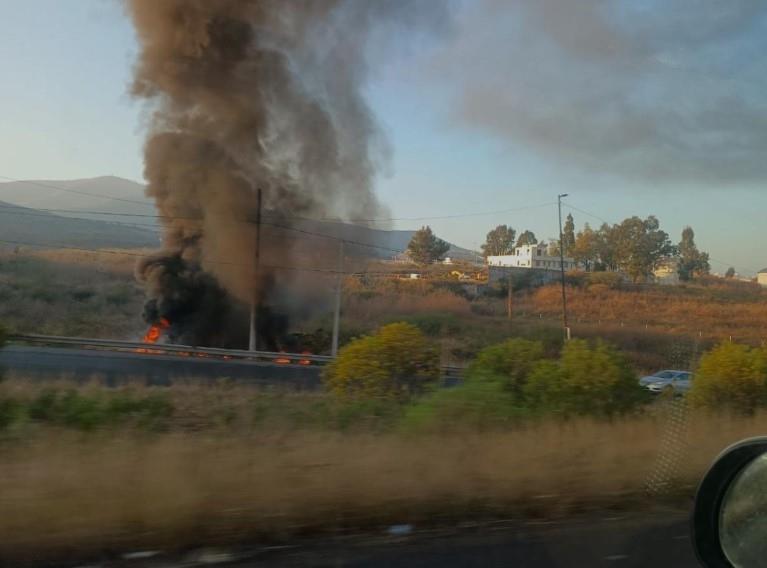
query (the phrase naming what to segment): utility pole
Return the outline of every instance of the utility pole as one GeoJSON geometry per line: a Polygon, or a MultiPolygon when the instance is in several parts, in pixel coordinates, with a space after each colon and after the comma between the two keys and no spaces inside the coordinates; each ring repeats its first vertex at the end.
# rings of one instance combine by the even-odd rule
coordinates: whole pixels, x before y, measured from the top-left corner
{"type": "Polygon", "coordinates": [[[257,347],[257,314],[259,299],[259,287],[258,283],[260,259],[261,229],[262,189],[258,187],[256,197],[255,245],[253,275],[253,281],[250,316],[249,351],[256,351],[257,347]]]}
{"type": "Polygon", "coordinates": [[[564,256],[564,244],[562,224],[562,215],[561,202],[562,198],[567,197],[569,194],[561,194],[557,195],[559,226],[559,241],[560,263],[561,286],[562,300],[562,307],[563,329],[565,340],[569,340],[571,336],[567,315],[567,303],[565,281],[564,256]]]}
{"type": "Polygon", "coordinates": [[[507,283],[507,317],[510,323],[512,319],[513,295],[512,294],[513,292],[512,275],[510,270],[509,272],[507,283]]]}
{"type": "Polygon", "coordinates": [[[342,239],[339,244],[339,249],[338,272],[336,285],[334,319],[333,324],[332,337],[331,356],[336,357],[338,352],[340,321],[341,300],[343,280],[344,260],[344,242],[342,239]]]}

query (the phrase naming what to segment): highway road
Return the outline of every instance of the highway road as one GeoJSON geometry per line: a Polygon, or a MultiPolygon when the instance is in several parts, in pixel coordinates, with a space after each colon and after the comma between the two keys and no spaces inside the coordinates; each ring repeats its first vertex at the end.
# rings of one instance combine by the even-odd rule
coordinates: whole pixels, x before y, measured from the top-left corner
{"type": "Polygon", "coordinates": [[[136,551],[127,555],[133,561],[126,563],[125,556],[118,561],[101,561],[97,564],[104,568],[132,567],[137,568],[176,568],[219,564],[237,568],[255,567],[282,568],[303,566],[313,568],[381,568],[399,566],[413,566],[431,568],[451,567],[516,568],[612,567],[619,568],[685,568],[698,566],[690,540],[687,512],[672,510],[647,513],[593,515],[575,520],[501,523],[451,529],[415,530],[407,536],[392,536],[387,534],[332,537],[314,541],[290,543],[277,546],[254,546],[235,549],[200,549],[177,555],[145,551],[136,551]],[[142,555],[152,557],[141,560],[142,555]]]}
{"type": "Polygon", "coordinates": [[[42,379],[68,377],[77,380],[88,380],[96,376],[101,377],[109,384],[115,385],[128,380],[138,380],[151,385],[167,385],[179,380],[191,379],[209,381],[226,377],[238,382],[245,382],[258,385],[279,385],[294,389],[309,390],[318,389],[321,385],[321,367],[256,362],[244,360],[229,360],[134,352],[19,345],[9,345],[0,350],[0,370],[11,371],[16,375],[42,379]]]}

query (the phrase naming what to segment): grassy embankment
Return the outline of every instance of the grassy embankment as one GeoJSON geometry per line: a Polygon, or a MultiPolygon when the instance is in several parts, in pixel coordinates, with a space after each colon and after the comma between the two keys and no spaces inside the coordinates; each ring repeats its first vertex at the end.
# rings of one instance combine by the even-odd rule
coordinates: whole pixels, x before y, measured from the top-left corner
{"type": "MultiPolygon", "coordinates": [[[[133,272],[136,257],[113,254],[69,250],[31,251],[16,253],[9,252],[0,255],[0,322],[17,333],[29,333],[126,339],[138,337],[146,328],[141,319],[141,311],[144,299],[143,292],[135,283],[133,272]]],[[[137,253],[146,251],[127,251],[137,253]]]]}
{"type": "Polygon", "coordinates": [[[611,421],[543,419],[496,431],[455,430],[445,434],[425,434],[402,429],[399,409],[342,405],[321,394],[263,391],[224,384],[212,387],[178,386],[163,390],[135,387],[107,390],[95,385],[76,387],[65,384],[43,386],[12,378],[0,385],[0,478],[4,483],[0,495],[0,558],[40,557],[137,548],[171,548],[252,540],[282,541],[302,535],[379,528],[391,523],[448,524],[474,518],[550,518],[596,509],[638,509],[664,498],[687,504],[693,488],[710,460],[728,443],[765,431],[767,413],[744,418],[689,414],[686,427],[673,431],[668,415],[681,409],[661,404],[643,414],[611,421]],[[647,483],[656,478],[671,483],[660,494],[648,500],[647,483]],[[671,470],[657,469],[663,451],[675,466],[671,470]]]}

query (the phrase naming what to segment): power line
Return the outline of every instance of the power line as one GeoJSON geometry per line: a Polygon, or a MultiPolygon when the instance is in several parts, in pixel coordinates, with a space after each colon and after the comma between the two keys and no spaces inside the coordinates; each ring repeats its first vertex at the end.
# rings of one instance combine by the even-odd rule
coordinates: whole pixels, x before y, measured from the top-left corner
{"type": "Polygon", "coordinates": [[[128,199],[77,190],[43,183],[38,181],[22,180],[0,175],[0,179],[8,180],[9,182],[22,183],[69,193],[117,201],[136,204],[153,207],[153,204],[142,201],[128,199]]]}
{"type": "MultiPolygon", "coordinates": [[[[0,243],[17,246],[28,246],[46,249],[60,249],[101,254],[105,254],[138,258],[150,258],[158,256],[162,253],[140,253],[127,250],[101,249],[63,245],[56,243],[33,242],[4,239],[0,239],[0,243]]],[[[357,271],[349,272],[331,269],[269,264],[261,264],[262,267],[275,270],[283,270],[353,276],[390,276],[398,273],[379,271],[357,271]]],[[[204,263],[248,268],[252,268],[251,264],[219,260],[206,259],[204,263]]]]}
{"type": "MultiPolygon", "coordinates": [[[[148,254],[129,251],[105,249],[99,249],[61,245],[57,243],[35,243],[24,241],[0,239],[0,243],[21,246],[29,246],[43,248],[61,249],[102,254],[107,254],[140,258],[150,258],[158,256],[158,254],[148,254]]],[[[278,270],[291,270],[335,274],[340,273],[337,270],[291,266],[277,265],[262,265],[263,267],[278,270]]],[[[205,263],[251,268],[248,264],[217,260],[212,260],[206,259],[205,263]]],[[[355,274],[353,273],[342,273],[345,274],[355,274]]]]}
{"type": "MultiPolygon", "coordinates": [[[[34,209],[18,211],[16,207],[8,207],[0,206],[0,214],[7,214],[36,217],[42,217],[47,219],[89,221],[102,222],[112,225],[123,226],[133,228],[146,228],[156,233],[160,232],[159,228],[153,225],[133,223],[125,223],[117,221],[103,221],[80,217],[61,217],[44,213],[36,213],[34,209]]],[[[367,248],[383,250],[396,253],[404,253],[406,250],[371,244],[317,232],[309,231],[289,226],[266,222],[262,222],[263,225],[316,237],[338,241],[348,244],[367,248]]],[[[190,219],[188,220],[201,221],[203,219],[190,219]]],[[[81,213],[91,213],[86,210],[81,213]]],[[[241,221],[244,223],[252,223],[248,221],[241,221]]]]}
{"type": "MultiPolygon", "coordinates": [[[[435,216],[376,218],[369,218],[365,219],[357,218],[342,220],[327,217],[319,218],[297,216],[271,215],[282,219],[286,219],[347,224],[352,223],[372,223],[402,221],[415,221],[442,220],[471,217],[503,214],[555,205],[555,202],[547,202],[539,204],[486,211],[435,216]]],[[[24,183],[54,190],[93,197],[154,207],[154,205],[147,202],[116,197],[73,189],[29,180],[21,180],[1,175],[0,178],[13,182],[24,183]]],[[[197,219],[178,216],[174,216],[128,213],[87,211],[83,210],[49,209],[35,208],[51,212],[88,213],[113,216],[179,219],[197,219]]]]}

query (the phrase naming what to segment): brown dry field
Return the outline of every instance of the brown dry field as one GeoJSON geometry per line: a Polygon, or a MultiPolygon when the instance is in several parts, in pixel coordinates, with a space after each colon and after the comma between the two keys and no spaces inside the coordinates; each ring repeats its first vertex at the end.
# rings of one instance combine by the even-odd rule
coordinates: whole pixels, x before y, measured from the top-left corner
{"type": "MultiPolygon", "coordinates": [[[[249,395],[244,388],[172,387],[169,394],[176,408],[176,427],[159,434],[127,428],[82,433],[40,425],[23,435],[8,433],[0,443],[0,559],[53,556],[109,550],[176,549],[205,542],[211,544],[259,541],[283,542],[301,535],[379,528],[393,523],[448,524],[475,518],[556,518],[597,509],[623,510],[641,509],[662,501],[686,505],[707,464],[726,446],[745,437],[765,432],[767,412],[746,418],[689,414],[681,427],[672,425],[672,414],[687,411],[681,402],[662,402],[646,415],[605,422],[592,420],[544,421],[505,431],[420,435],[395,430],[383,434],[267,424],[255,429],[237,426],[216,427],[205,418],[216,405],[244,405],[249,395]]],[[[13,380],[2,387],[22,392],[31,388],[13,380]]]]}

